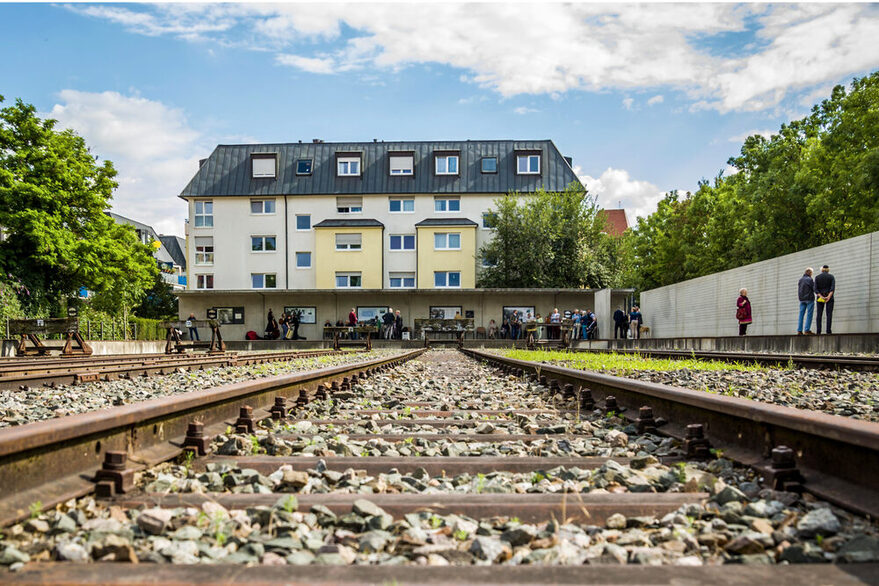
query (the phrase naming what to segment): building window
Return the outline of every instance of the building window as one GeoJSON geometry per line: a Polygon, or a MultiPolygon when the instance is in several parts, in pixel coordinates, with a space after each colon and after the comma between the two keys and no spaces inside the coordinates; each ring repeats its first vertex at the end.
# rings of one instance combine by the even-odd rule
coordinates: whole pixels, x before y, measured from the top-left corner
{"type": "Polygon", "coordinates": [[[310,215],[296,215],[296,229],[300,231],[306,231],[311,229],[310,215]]]}
{"type": "Polygon", "coordinates": [[[210,274],[197,274],[196,277],[196,289],[214,289],[214,275],[210,274]]]}
{"type": "Polygon", "coordinates": [[[391,176],[411,176],[414,172],[414,155],[390,155],[389,171],[391,176]]]}
{"type": "Polygon", "coordinates": [[[196,228],[209,228],[213,227],[213,205],[211,200],[194,201],[195,213],[194,219],[196,228]]]}
{"type": "Polygon", "coordinates": [[[485,174],[490,173],[497,173],[497,157],[483,157],[481,160],[481,172],[485,174]]]}
{"type": "Polygon", "coordinates": [[[496,227],[497,219],[497,214],[489,212],[484,212],[482,215],[482,228],[487,229],[493,229],[496,227]]]}
{"type": "Polygon", "coordinates": [[[252,178],[274,178],[276,175],[276,164],[277,156],[274,154],[252,154],[252,178]]]}
{"type": "Polygon", "coordinates": [[[517,156],[517,174],[540,174],[540,155],[534,155],[521,155],[517,156]]]}
{"type": "Polygon", "coordinates": [[[275,199],[268,199],[264,200],[251,200],[251,213],[260,215],[265,214],[275,214],[276,210],[275,199]]]}
{"type": "Polygon", "coordinates": [[[336,288],[362,288],[361,272],[348,272],[340,273],[336,272],[336,288]]]}
{"type": "Polygon", "coordinates": [[[435,287],[440,288],[460,288],[460,272],[442,271],[434,272],[435,278],[435,287]]]}
{"type": "Polygon", "coordinates": [[[274,274],[253,273],[251,276],[253,289],[271,289],[276,288],[276,275],[274,274]]]}
{"type": "Polygon", "coordinates": [[[399,273],[391,272],[389,275],[389,284],[390,288],[415,288],[415,274],[410,272],[408,273],[399,273]]]}
{"type": "Polygon", "coordinates": [[[435,157],[436,175],[458,175],[458,169],[459,155],[441,155],[435,157]]]}
{"type": "Polygon", "coordinates": [[[311,268],[311,252],[296,252],[296,268],[311,268]]]}
{"type": "Polygon", "coordinates": [[[337,212],[341,214],[358,213],[362,213],[362,197],[337,197],[337,212]]]}
{"type": "Polygon", "coordinates": [[[413,198],[389,198],[389,212],[396,213],[409,213],[414,212],[415,202],[413,198]]]}
{"type": "Polygon", "coordinates": [[[415,250],[415,235],[390,235],[390,250],[415,250]]]}
{"type": "Polygon", "coordinates": [[[459,250],[461,247],[461,233],[434,233],[435,241],[435,250],[459,250]]]}
{"type": "Polygon", "coordinates": [[[336,250],[339,251],[347,250],[348,251],[361,250],[362,236],[360,233],[353,234],[349,233],[349,234],[335,234],[336,250]]]}
{"type": "Polygon", "coordinates": [[[360,176],[360,157],[337,157],[337,175],[341,177],[360,176]]]}
{"type": "Polygon", "coordinates": [[[251,236],[251,252],[273,252],[277,250],[276,245],[276,236],[251,236]]]}
{"type": "Polygon", "coordinates": [[[486,257],[482,257],[481,264],[483,268],[488,268],[497,266],[497,263],[490,260],[486,257]]]}
{"type": "Polygon", "coordinates": [[[456,197],[452,198],[442,198],[435,198],[435,212],[460,212],[460,198],[456,197]]]}
{"type": "Polygon", "coordinates": [[[195,265],[212,265],[214,262],[214,248],[213,237],[195,237],[195,265]]]}
{"type": "Polygon", "coordinates": [[[299,175],[311,175],[313,166],[313,159],[297,159],[296,174],[299,175]]]}

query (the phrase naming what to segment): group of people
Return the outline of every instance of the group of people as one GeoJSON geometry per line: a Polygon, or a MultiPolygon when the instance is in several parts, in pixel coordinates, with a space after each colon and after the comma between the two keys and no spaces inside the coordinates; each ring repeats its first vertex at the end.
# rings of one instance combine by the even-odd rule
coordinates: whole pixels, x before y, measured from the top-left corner
{"type": "Polygon", "coordinates": [[[272,308],[268,309],[267,322],[264,332],[264,339],[269,340],[281,339],[294,340],[306,339],[299,336],[298,331],[301,321],[301,317],[298,311],[286,312],[282,312],[280,319],[275,319],[272,308]]]}
{"type": "MultiPolygon", "coordinates": [[[[376,317],[366,322],[359,322],[355,308],[351,308],[346,321],[338,320],[335,324],[336,327],[346,327],[351,329],[347,332],[342,332],[343,335],[348,337],[353,340],[359,339],[359,335],[355,328],[362,325],[380,327],[381,338],[386,339],[401,339],[403,331],[405,330],[400,310],[395,311],[389,307],[385,313],[380,317],[376,317]]],[[[334,325],[328,320],[324,323],[324,327],[331,327],[334,325]]]]}
{"type": "Polygon", "coordinates": [[[613,316],[615,327],[614,338],[626,339],[629,335],[633,339],[640,339],[641,335],[641,327],[643,323],[643,318],[638,305],[633,306],[628,314],[619,306],[613,316]]]}
{"type": "MultiPolygon", "coordinates": [[[[817,303],[817,334],[822,335],[822,325],[825,309],[827,320],[826,334],[832,334],[832,319],[835,290],[835,278],[830,272],[829,266],[825,264],[821,269],[821,273],[813,279],[813,271],[811,267],[805,269],[803,276],[798,280],[798,292],[799,308],[796,335],[816,335],[811,329],[814,312],[817,303]]],[[[746,288],[742,288],[737,303],[736,317],[739,324],[739,336],[746,336],[747,326],[753,322],[751,305],[746,288]]]]}
{"type": "MultiPolygon", "coordinates": [[[[529,329],[542,324],[551,324],[545,327],[548,339],[559,339],[561,335],[561,328],[564,318],[558,308],[554,308],[546,318],[539,313],[533,315],[529,310],[520,314],[519,310],[513,310],[511,314],[505,317],[499,330],[494,320],[489,321],[488,338],[497,338],[518,340],[524,338],[529,329]]],[[[597,316],[589,309],[583,310],[575,309],[569,318],[572,326],[572,339],[594,339],[597,335],[597,316]]]]}

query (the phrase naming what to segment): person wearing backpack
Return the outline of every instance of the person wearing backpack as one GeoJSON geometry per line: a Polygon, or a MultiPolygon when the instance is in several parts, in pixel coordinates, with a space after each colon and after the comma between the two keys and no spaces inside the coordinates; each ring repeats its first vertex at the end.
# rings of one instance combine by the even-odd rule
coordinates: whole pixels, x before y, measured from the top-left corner
{"type": "Polygon", "coordinates": [[[749,299],[747,296],[747,289],[743,287],[740,291],[740,296],[737,301],[737,305],[736,318],[739,324],[739,336],[745,336],[748,326],[748,325],[752,323],[752,317],[751,304],[749,299]]]}

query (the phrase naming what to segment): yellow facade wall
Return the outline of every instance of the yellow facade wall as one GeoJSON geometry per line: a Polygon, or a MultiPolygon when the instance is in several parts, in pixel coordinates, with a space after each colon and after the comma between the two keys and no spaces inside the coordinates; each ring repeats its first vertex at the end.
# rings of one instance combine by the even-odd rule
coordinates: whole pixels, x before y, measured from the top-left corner
{"type": "Polygon", "coordinates": [[[315,251],[314,260],[316,289],[332,289],[336,288],[335,277],[336,272],[360,272],[362,277],[362,289],[382,289],[383,227],[335,228],[315,228],[315,251]],[[358,234],[362,235],[362,248],[358,251],[336,251],[335,234],[358,234]]]}
{"type": "Polygon", "coordinates": [[[434,288],[434,271],[461,271],[461,288],[474,288],[476,280],[476,262],[475,258],[476,250],[476,226],[460,226],[438,227],[417,227],[417,288],[428,289],[434,288]],[[434,250],[434,237],[435,233],[461,233],[461,250],[434,250]]]}

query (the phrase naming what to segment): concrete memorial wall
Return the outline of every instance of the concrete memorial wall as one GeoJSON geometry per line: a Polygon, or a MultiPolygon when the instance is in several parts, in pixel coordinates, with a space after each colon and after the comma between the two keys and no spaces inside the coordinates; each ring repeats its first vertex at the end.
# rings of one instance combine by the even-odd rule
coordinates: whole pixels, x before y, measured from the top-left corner
{"type": "MultiPolygon", "coordinates": [[[[827,264],[836,279],[835,304],[833,318],[834,334],[879,332],[879,231],[868,234],[644,292],[640,296],[644,324],[650,328],[650,337],[734,336],[738,335],[738,323],[735,317],[737,300],[741,287],[747,288],[752,307],[753,323],[748,327],[747,335],[791,335],[796,333],[798,310],[797,282],[807,267],[813,267],[815,276],[820,273],[821,266],[827,264]]],[[[816,331],[817,308],[813,317],[812,332],[816,331]]]]}

